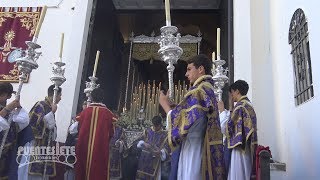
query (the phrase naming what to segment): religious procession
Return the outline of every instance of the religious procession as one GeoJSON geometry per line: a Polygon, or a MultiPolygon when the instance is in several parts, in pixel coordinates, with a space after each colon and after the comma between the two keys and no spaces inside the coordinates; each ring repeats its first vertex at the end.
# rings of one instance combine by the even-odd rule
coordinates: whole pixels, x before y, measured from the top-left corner
{"type": "MultiPolygon", "coordinates": [[[[249,82],[245,79],[234,79],[229,44],[224,42],[231,37],[225,31],[230,27],[222,23],[215,23],[214,35],[201,34],[200,28],[177,26],[172,25],[171,15],[170,0],[165,0],[163,4],[165,12],[165,19],[159,22],[159,28],[149,36],[136,34],[127,30],[116,32],[116,23],[105,25],[104,13],[108,7],[119,8],[121,3],[95,1],[89,18],[86,39],[82,39],[83,46],[74,44],[74,49],[81,48],[81,54],[69,52],[68,56],[64,55],[65,33],[60,34],[59,56],[52,62],[46,62],[50,69],[42,65],[47,55],[39,51],[51,48],[39,45],[45,41],[40,33],[51,30],[42,23],[46,21],[48,6],[28,8],[0,8],[0,32],[5,38],[0,40],[0,82],[0,179],[19,180],[110,180],[270,180],[271,152],[268,148],[258,144],[257,117],[254,106],[249,98],[249,82]],[[116,49],[106,50],[110,46],[116,46],[116,49]],[[108,41],[104,38],[103,33],[108,34],[108,41]],[[30,22],[34,28],[26,28],[30,22]],[[116,60],[109,61],[110,56],[116,60]],[[20,22],[22,27],[17,27],[20,22]]],[[[138,13],[139,20],[132,20],[131,14],[119,16],[120,26],[125,29],[136,22],[142,23],[143,19],[138,13]]],[[[78,7],[72,4],[70,11],[76,13],[78,7]]],[[[69,33],[68,42],[78,39],[69,33]]],[[[163,15],[162,9],[153,18],[163,15]]],[[[185,23],[181,16],[173,16],[185,23]]],[[[141,31],[146,27],[142,25],[137,28],[141,31]]]]}

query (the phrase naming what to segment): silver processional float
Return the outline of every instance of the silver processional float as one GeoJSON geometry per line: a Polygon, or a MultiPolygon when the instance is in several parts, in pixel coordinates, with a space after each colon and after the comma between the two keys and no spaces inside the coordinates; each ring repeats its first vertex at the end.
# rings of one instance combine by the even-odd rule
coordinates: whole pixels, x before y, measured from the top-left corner
{"type": "MultiPolygon", "coordinates": [[[[11,58],[10,62],[16,62],[18,69],[21,74],[19,76],[19,82],[18,89],[15,96],[15,99],[20,100],[20,95],[22,88],[24,82],[26,82],[28,77],[32,71],[33,70],[38,68],[38,66],[37,61],[41,54],[42,53],[35,50],[42,47],[37,43],[37,41],[41,26],[45,16],[47,8],[48,7],[44,6],[41,13],[34,36],[32,40],[33,41],[27,41],[25,42],[27,46],[26,50],[17,49],[17,50],[12,52],[9,56],[12,56],[8,58],[11,58]]],[[[0,158],[1,158],[6,139],[7,139],[8,133],[10,129],[6,130],[5,131],[1,142],[0,151],[0,158]]],[[[8,120],[9,128],[13,120],[13,116],[10,114],[8,120]]]]}

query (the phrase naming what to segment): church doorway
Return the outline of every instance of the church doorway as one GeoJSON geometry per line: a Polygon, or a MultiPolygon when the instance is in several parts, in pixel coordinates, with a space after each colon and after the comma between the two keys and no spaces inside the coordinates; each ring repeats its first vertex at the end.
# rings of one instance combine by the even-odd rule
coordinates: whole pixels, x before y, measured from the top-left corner
{"type": "MultiPolygon", "coordinates": [[[[85,88],[85,83],[92,74],[97,49],[101,51],[97,74],[99,85],[105,90],[107,95],[104,103],[111,109],[117,111],[121,111],[127,102],[126,108],[129,109],[133,99],[131,96],[134,92],[134,87],[139,87],[141,83],[147,86],[148,82],[157,84],[162,83],[162,88],[166,89],[167,79],[167,72],[165,63],[155,58],[145,59],[142,60],[133,56],[132,49],[131,38],[143,35],[150,37],[160,35],[160,28],[165,25],[164,3],[156,1],[136,0],[111,1],[99,0],[93,0],[93,7],[89,27],[89,31],[86,52],[81,82],[81,88],[79,98],[79,110],[82,103],[86,98],[83,92],[85,88]]],[[[183,36],[190,35],[196,37],[201,37],[201,41],[197,47],[196,53],[202,53],[211,58],[211,53],[216,50],[216,28],[221,27],[221,55],[222,59],[226,60],[229,71],[230,82],[233,81],[233,24],[232,17],[233,1],[209,0],[204,0],[199,3],[190,4],[187,0],[171,1],[171,13],[172,25],[178,27],[178,32],[183,36]]],[[[184,76],[187,64],[184,60],[179,60],[175,67],[174,83],[187,81],[184,76]]]]}

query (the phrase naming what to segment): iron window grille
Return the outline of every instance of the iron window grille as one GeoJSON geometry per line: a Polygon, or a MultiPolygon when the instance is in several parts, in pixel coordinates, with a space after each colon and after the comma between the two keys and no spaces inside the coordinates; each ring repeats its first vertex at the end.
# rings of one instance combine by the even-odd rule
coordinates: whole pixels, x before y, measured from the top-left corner
{"type": "Polygon", "coordinates": [[[299,8],[295,12],[291,20],[288,39],[291,46],[291,52],[293,60],[294,77],[295,85],[295,93],[294,97],[295,99],[295,103],[297,106],[305,102],[313,97],[314,93],[312,79],[311,59],[310,57],[308,23],[303,10],[299,8]]]}

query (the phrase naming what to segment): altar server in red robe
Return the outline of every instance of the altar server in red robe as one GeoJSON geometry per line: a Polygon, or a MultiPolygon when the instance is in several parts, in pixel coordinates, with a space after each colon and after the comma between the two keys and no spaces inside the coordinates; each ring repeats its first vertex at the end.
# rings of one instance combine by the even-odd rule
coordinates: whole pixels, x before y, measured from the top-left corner
{"type": "Polygon", "coordinates": [[[83,110],[77,118],[79,125],[79,134],[78,141],[76,147],[76,155],[77,159],[76,166],[76,180],[88,180],[109,179],[109,142],[113,135],[113,126],[112,121],[116,118],[114,114],[103,104],[104,92],[102,89],[98,88],[93,90],[91,94],[93,103],[90,104],[87,108],[83,110]]]}

